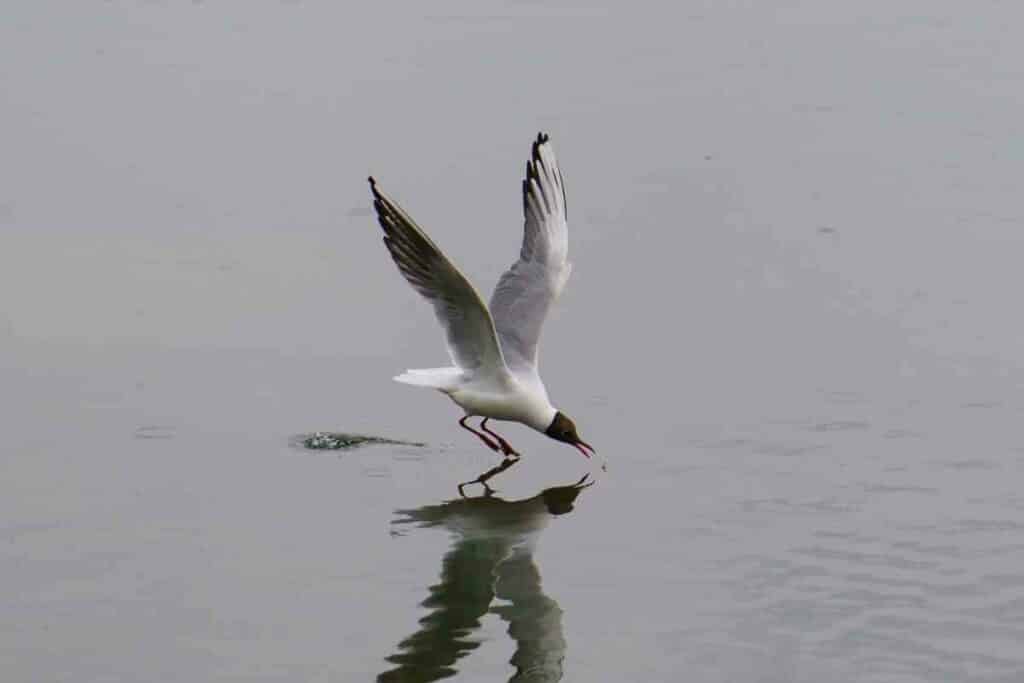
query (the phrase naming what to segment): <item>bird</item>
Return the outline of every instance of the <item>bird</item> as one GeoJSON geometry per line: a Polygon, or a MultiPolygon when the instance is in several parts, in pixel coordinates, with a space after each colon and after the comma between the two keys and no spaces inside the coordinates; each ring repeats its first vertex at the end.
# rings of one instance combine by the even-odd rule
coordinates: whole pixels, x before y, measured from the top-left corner
{"type": "Polygon", "coordinates": [[[520,455],[507,440],[488,427],[488,420],[519,422],[555,440],[572,445],[588,459],[596,450],[580,438],[574,421],[552,404],[538,369],[539,340],[544,320],[565,286],[572,268],[568,260],[568,231],[564,182],[548,135],[540,132],[533,142],[522,185],[524,220],[523,237],[518,259],[500,277],[488,305],[448,257],[396,202],[383,193],[372,175],[368,178],[378,222],[384,233],[383,241],[398,269],[411,286],[430,303],[445,334],[452,366],[409,370],[393,378],[397,382],[434,389],[444,393],[465,412],[458,424],[479,438],[488,448],[516,461],[520,455]],[[473,417],[480,417],[479,431],[466,422],[473,417]]]}

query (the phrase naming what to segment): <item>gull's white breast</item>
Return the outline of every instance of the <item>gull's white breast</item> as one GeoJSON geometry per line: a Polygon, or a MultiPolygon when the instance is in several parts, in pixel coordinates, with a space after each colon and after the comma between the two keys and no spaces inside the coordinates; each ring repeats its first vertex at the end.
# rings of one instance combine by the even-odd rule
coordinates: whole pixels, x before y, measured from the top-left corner
{"type": "Polygon", "coordinates": [[[490,378],[480,381],[470,381],[446,393],[469,415],[480,416],[500,420],[521,422],[543,433],[549,426],[557,411],[550,403],[542,384],[538,387],[519,381],[513,377],[497,379],[490,378]]]}

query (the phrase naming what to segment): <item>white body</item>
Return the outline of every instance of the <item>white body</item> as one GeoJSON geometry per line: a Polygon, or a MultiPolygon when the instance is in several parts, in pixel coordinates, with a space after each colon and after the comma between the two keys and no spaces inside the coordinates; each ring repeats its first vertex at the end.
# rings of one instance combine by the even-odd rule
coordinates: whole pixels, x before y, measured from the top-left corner
{"type": "Polygon", "coordinates": [[[545,388],[537,377],[536,382],[524,381],[508,372],[496,377],[469,377],[459,368],[447,367],[432,369],[410,370],[394,379],[399,382],[436,389],[446,394],[470,416],[479,416],[499,420],[520,422],[543,433],[550,425],[557,411],[551,404],[545,388]]]}

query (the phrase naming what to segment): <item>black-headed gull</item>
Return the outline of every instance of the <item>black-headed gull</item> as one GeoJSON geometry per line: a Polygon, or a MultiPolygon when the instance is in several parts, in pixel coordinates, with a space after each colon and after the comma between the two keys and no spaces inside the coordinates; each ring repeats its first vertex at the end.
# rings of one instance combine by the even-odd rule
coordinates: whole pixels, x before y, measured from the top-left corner
{"type": "Polygon", "coordinates": [[[571,444],[589,458],[594,449],[579,438],[574,422],[551,404],[537,368],[539,334],[547,314],[569,277],[571,266],[567,260],[568,234],[564,185],[548,136],[541,132],[534,143],[522,185],[525,218],[524,235],[519,259],[501,276],[488,308],[468,280],[403,210],[379,190],[373,177],[369,178],[379,222],[385,232],[384,242],[403,277],[433,305],[438,321],[445,330],[453,367],[409,370],[393,379],[399,382],[436,389],[447,395],[466,412],[458,423],[481,439],[491,449],[512,457],[519,455],[508,442],[486,426],[489,419],[520,422],[556,440],[571,444]],[[480,433],[465,422],[472,416],[482,417],[480,433]]]}

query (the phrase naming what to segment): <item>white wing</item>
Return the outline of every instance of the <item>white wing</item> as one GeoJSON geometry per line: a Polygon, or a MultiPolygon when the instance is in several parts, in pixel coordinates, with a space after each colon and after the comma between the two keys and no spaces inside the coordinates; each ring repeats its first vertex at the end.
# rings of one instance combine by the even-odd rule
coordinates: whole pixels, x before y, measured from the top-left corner
{"type": "Polygon", "coordinates": [[[374,206],[381,226],[385,233],[384,241],[401,274],[423,296],[432,303],[438,320],[446,332],[449,352],[454,363],[463,370],[488,373],[506,370],[491,316],[479,295],[465,277],[402,209],[378,190],[372,176],[369,180],[374,197],[374,206]]]}
{"type": "Polygon", "coordinates": [[[538,346],[541,329],[548,312],[569,277],[571,266],[567,261],[568,235],[564,186],[548,136],[540,133],[532,147],[532,159],[527,162],[525,178],[522,183],[525,220],[523,241],[519,259],[500,279],[491,299],[490,308],[503,354],[509,369],[520,374],[537,374],[538,346]]]}

